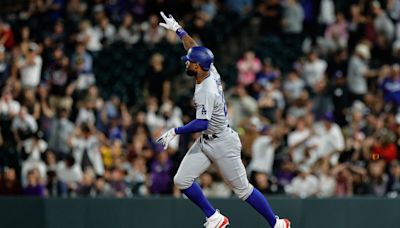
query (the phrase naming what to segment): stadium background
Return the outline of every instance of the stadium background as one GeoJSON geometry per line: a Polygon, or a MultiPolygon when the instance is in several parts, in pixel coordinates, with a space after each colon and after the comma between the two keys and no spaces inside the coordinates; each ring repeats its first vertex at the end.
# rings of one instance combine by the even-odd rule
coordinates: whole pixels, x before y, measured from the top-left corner
{"type": "MultiPolygon", "coordinates": [[[[398,227],[395,214],[400,188],[399,136],[400,130],[400,1],[268,0],[153,0],[2,0],[0,10],[0,197],[1,219],[6,227],[24,227],[30,221],[40,227],[59,227],[73,221],[80,227],[93,227],[97,212],[102,215],[101,207],[124,211],[122,215],[110,214],[111,222],[119,218],[128,223],[115,223],[115,227],[138,226],[129,216],[153,219],[165,215],[160,208],[167,210],[175,209],[193,220],[191,227],[202,223],[200,214],[189,204],[173,186],[172,179],[180,161],[197,135],[182,136],[165,152],[153,142],[163,131],[186,123],[195,117],[191,101],[194,85],[192,79],[184,75],[184,64],[179,61],[185,50],[175,34],[158,27],[159,11],[171,13],[197,41],[213,50],[224,84],[231,126],[240,133],[243,146],[242,154],[252,183],[270,198],[279,213],[292,215],[295,227],[320,227],[323,222],[329,222],[324,227],[398,227]],[[89,217],[72,217],[68,221],[63,213],[52,214],[48,211],[75,210],[84,207],[89,217]],[[152,218],[143,216],[153,210],[152,218]],[[380,219],[388,223],[377,223],[380,219]]],[[[233,194],[223,183],[217,170],[212,166],[199,180],[207,196],[218,198],[218,206],[228,213],[247,215],[240,222],[260,219],[238,200],[232,200],[233,194]]],[[[165,226],[180,227],[175,218],[172,214],[165,226]]],[[[109,224],[98,218],[98,224],[109,224]]],[[[149,224],[139,226],[158,227],[149,224]]]]}

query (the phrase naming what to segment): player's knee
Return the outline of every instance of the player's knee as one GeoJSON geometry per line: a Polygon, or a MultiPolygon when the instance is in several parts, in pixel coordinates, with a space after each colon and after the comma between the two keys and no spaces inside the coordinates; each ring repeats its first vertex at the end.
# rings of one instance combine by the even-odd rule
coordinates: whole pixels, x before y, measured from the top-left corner
{"type": "Polygon", "coordinates": [[[177,174],[177,175],[174,176],[174,184],[178,187],[176,188],[182,189],[186,189],[190,187],[193,183],[194,179],[193,178],[185,177],[181,176],[177,174]]]}
{"type": "Polygon", "coordinates": [[[249,182],[248,185],[242,188],[233,188],[234,193],[238,196],[237,197],[243,200],[245,200],[252,194],[254,187],[249,182]]]}

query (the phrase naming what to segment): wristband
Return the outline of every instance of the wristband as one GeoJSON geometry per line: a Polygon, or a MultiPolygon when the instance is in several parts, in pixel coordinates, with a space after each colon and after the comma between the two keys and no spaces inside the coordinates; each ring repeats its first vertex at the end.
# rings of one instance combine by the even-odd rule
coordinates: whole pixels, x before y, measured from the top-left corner
{"type": "Polygon", "coordinates": [[[180,27],[180,29],[179,27],[176,31],[176,33],[179,37],[181,39],[186,35],[188,34],[184,29],[180,27]]]}

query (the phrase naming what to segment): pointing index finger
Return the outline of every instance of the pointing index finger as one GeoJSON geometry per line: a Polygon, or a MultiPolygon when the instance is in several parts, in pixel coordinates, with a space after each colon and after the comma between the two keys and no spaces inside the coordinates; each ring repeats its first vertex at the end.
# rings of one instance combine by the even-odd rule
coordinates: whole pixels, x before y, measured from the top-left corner
{"type": "Polygon", "coordinates": [[[161,11],[160,14],[165,21],[167,20],[167,16],[165,15],[163,11],[161,11]]]}

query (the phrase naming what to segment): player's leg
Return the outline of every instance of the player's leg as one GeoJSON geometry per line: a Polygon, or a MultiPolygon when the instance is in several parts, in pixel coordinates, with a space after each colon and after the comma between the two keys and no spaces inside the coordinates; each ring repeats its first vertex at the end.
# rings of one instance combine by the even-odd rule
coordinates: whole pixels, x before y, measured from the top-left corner
{"type": "Polygon", "coordinates": [[[237,133],[232,130],[220,139],[216,138],[214,142],[209,142],[214,150],[210,151],[211,147],[205,146],[205,151],[210,152],[210,157],[214,160],[227,184],[231,187],[237,196],[248,203],[267,220],[271,227],[274,227],[277,219],[265,197],[255,188],[250,184],[247,177],[245,168],[242,162],[240,153],[241,149],[241,144],[237,133]]]}
{"type": "Polygon", "coordinates": [[[194,203],[202,210],[207,218],[211,217],[216,211],[209,201],[205,197],[200,187],[195,181],[210,165],[211,163],[209,159],[201,150],[201,145],[198,139],[192,146],[187,153],[181,163],[177,173],[174,178],[174,182],[177,187],[194,203]]]}

